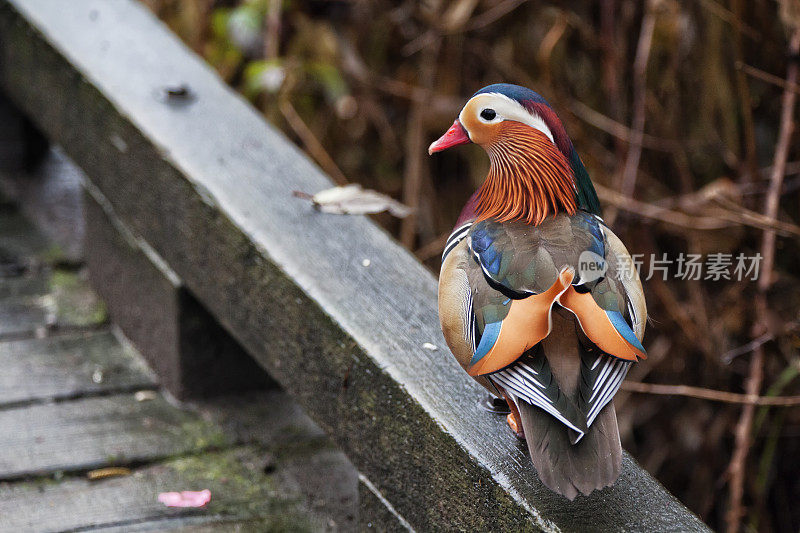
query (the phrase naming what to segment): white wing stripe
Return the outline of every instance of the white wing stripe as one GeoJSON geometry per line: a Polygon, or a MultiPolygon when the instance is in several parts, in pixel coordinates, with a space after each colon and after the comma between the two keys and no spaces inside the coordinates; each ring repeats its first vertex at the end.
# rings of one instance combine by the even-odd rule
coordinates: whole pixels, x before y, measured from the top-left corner
{"type": "Polygon", "coordinates": [[[449,253],[467,234],[473,223],[469,222],[455,229],[448,238],[446,242],[442,256],[443,260],[449,253]]]}
{"type": "Polygon", "coordinates": [[[534,398],[529,397],[525,394],[520,394],[518,390],[512,383],[508,381],[504,371],[489,375],[490,379],[497,379],[504,388],[510,387],[512,391],[506,391],[514,395],[516,395],[530,404],[541,408],[578,433],[579,433],[579,439],[584,435],[583,431],[576,427],[560,413],[549,403],[541,403],[534,398]]]}
{"type": "Polygon", "coordinates": [[[538,375],[538,372],[529,367],[527,364],[520,362],[518,362],[518,366],[519,366],[534,375],[538,375]]]}
{"type": "Polygon", "coordinates": [[[615,378],[607,392],[602,401],[598,401],[592,408],[589,413],[587,421],[590,425],[599,414],[603,407],[607,405],[613,395],[619,387],[624,376],[624,373],[614,377],[615,378]]]}
{"type": "Polygon", "coordinates": [[[467,310],[465,318],[466,322],[465,329],[467,340],[471,345],[472,350],[474,354],[476,349],[475,326],[475,319],[473,307],[473,298],[471,290],[469,290],[467,300],[467,310]]]}
{"type": "Polygon", "coordinates": [[[533,388],[523,379],[506,370],[498,373],[501,375],[512,383],[519,387],[521,391],[525,391],[529,394],[535,396],[548,403],[549,404],[553,404],[550,400],[540,392],[533,388]]]}
{"type": "Polygon", "coordinates": [[[598,393],[602,388],[608,376],[616,370],[617,360],[609,357],[604,364],[603,368],[597,378],[593,386],[593,391],[589,401],[590,403],[594,401],[598,393]]]}
{"type": "Polygon", "coordinates": [[[610,401],[613,395],[619,387],[623,378],[624,378],[626,372],[623,370],[614,375],[613,380],[610,380],[608,386],[600,400],[595,403],[590,411],[590,416],[594,418],[598,415],[600,410],[610,401]]]}
{"type": "Polygon", "coordinates": [[[588,414],[587,420],[587,424],[590,425],[598,415],[600,411],[613,397],[619,388],[627,373],[632,363],[620,361],[613,375],[608,381],[597,401],[593,404],[588,414]]]}
{"type": "Polygon", "coordinates": [[[521,375],[522,379],[526,378],[532,381],[536,385],[543,390],[545,390],[546,386],[540,382],[535,372],[532,374],[528,371],[522,368],[515,367],[512,369],[521,375]]]}
{"type": "MultiPolygon", "coordinates": [[[[558,410],[551,399],[545,395],[541,389],[547,389],[537,377],[538,373],[528,365],[519,361],[511,366],[487,376],[490,381],[503,388],[516,402],[518,398],[525,401],[529,404],[540,408],[557,419],[571,429],[579,433],[578,441],[584,436],[584,432],[577,427],[558,410]]],[[[603,354],[594,363],[594,368],[602,363],[602,367],[592,388],[592,395],[586,407],[588,411],[586,415],[586,427],[590,427],[601,411],[613,398],[627,374],[632,363],[610,356],[603,354]]]]}

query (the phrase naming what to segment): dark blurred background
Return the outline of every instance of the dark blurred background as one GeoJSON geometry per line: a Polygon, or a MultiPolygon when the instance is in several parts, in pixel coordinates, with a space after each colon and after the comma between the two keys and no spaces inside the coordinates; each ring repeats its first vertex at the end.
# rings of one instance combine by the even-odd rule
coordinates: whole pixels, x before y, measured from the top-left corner
{"type": "Polygon", "coordinates": [[[355,182],[387,194],[413,207],[416,215],[400,220],[385,214],[375,218],[436,273],[442,248],[463,204],[485,176],[489,161],[478,147],[469,147],[429,158],[425,148],[450,125],[468,96],[486,84],[504,81],[528,86],[545,96],[561,117],[599,192],[608,221],[632,252],[646,256],[641,271],[648,278],[651,253],[674,260],[682,254],[762,255],[758,281],[678,279],[674,262],[665,281],[660,271],[645,286],[652,321],[645,340],[650,359],[634,367],[617,402],[624,448],[711,527],[731,531],[797,531],[800,527],[800,403],[800,381],[798,205],[800,201],[800,147],[793,132],[796,109],[800,8],[799,0],[610,0],[576,1],[464,0],[423,2],[259,0],[143,0],[192,48],[304,150],[338,183],[355,182]],[[742,393],[764,396],[757,405],[742,393]]]}

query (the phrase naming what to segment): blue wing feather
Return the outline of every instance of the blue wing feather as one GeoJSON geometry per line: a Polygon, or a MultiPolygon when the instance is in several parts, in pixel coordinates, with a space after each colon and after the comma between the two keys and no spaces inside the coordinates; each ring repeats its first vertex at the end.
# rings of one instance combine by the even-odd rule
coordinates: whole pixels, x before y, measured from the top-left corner
{"type": "Polygon", "coordinates": [[[486,325],[482,333],[481,339],[470,363],[470,365],[474,365],[484,357],[491,349],[497,341],[499,337],[502,321],[486,324],[486,325]]]}
{"type": "Polygon", "coordinates": [[[645,353],[646,352],[640,341],[634,333],[631,327],[622,314],[617,311],[609,310],[604,310],[611,323],[620,335],[630,344],[635,348],[645,353]]]}

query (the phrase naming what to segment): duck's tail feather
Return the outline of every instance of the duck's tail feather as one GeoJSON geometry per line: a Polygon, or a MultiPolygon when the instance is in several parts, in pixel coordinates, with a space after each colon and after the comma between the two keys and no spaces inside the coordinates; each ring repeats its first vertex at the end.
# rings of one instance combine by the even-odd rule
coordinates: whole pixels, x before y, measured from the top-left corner
{"type": "Polygon", "coordinates": [[[582,439],[573,445],[568,428],[549,414],[539,408],[519,399],[518,406],[525,435],[533,464],[536,469],[543,484],[552,490],[572,500],[580,493],[587,495],[594,491],[613,484],[619,476],[621,468],[621,446],[618,427],[613,402],[609,402],[601,411],[582,439]]]}

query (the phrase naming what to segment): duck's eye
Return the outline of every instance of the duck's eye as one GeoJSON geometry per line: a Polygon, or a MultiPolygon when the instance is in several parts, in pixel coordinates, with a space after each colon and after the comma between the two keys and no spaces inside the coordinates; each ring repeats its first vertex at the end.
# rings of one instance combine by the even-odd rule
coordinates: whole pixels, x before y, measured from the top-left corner
{"type": "Polygon", "coordinates": [[[481,111],[480,116],[485,120],[490,121],[495,119],[497,115],[497,114],[494,109],[488,108],[486,108],[481,111]]]}

